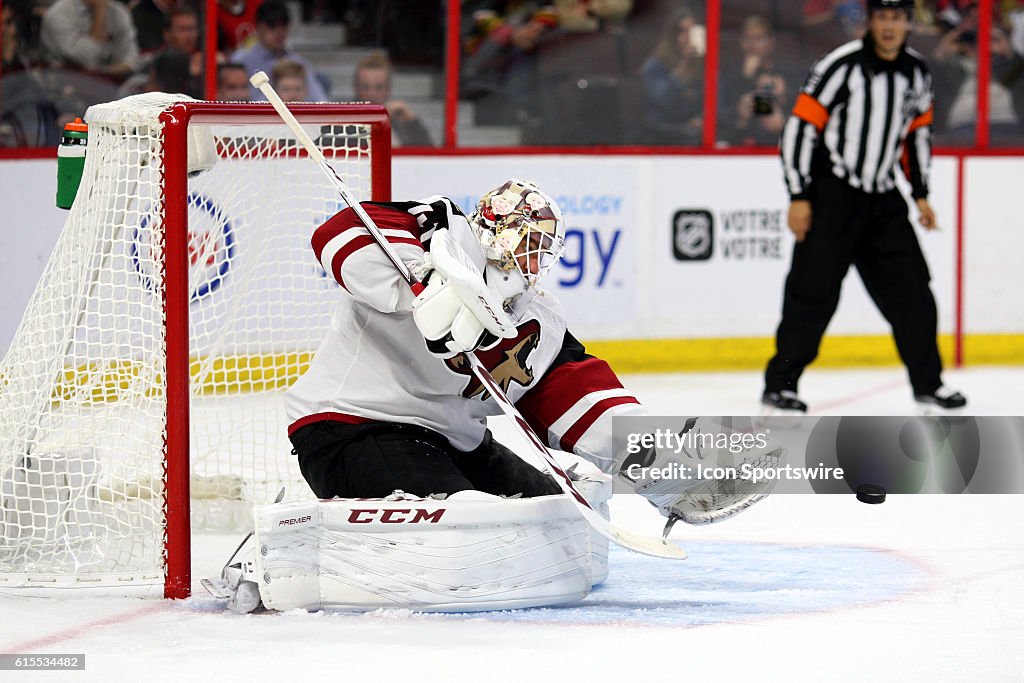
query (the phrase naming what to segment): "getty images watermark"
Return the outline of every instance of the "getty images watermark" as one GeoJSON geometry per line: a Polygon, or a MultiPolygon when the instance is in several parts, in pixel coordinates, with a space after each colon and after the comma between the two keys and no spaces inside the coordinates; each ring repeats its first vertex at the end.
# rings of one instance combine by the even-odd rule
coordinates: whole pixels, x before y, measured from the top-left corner
{"type": "Polygon", "coordinates": [[[616,463],[616,491],[625,493],[656,480],[665,492],[690,490],[696,480],[734,482],[737,492],[754,483],[772,482],[772,493],[851,493],[866,485],[892,493],[1024,493],[1024,417],[918,416],[788,417],[657,417],[614,417],[613,430],[621,460],[616,463]]]}
{"type": "MultiPolygon", "coordinates": [[[[686,418],[681,426],[663,427],[657,426],[648,431],[650,425],[633,425],[638,431],[625,431],[626,457],[620,470],[635,482],[654,480],[676,480],[683,482],[712,479],[721,480],[741,480],[752,483],[785,479],[844,479],[842,467],[826,467],[823,462],[814,467],[796,467],[782,463],[785,450],[779,441],[770,436],[770,429],[759,431],[737,431],[713,418],[686,418]]],[[[631,421],[638,418],[624,418],[631,421]]],[[[661,420],[675,418],[655,418],[661,420]]]]}

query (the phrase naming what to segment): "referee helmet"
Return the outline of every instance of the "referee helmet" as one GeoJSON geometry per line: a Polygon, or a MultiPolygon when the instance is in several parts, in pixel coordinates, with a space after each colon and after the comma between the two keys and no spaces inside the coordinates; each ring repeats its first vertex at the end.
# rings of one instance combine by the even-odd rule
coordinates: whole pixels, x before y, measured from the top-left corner
{"type": "Polygon", "coordinates": [[[869,13],[875,11],[885,9],[901,9],[909,14],[913,11],[915,4],[913,0],[868,0],[867,7],[869,13]]]}

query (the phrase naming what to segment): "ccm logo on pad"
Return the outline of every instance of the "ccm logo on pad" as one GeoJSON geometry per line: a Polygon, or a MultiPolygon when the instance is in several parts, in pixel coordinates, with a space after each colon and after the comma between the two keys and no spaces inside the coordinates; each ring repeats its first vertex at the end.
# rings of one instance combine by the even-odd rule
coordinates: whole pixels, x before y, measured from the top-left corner
{"type": "Polygon", "coordinates": [[[410,523],[438,523],[445,511],[444,507],[432,511],[424,509],[352,509],[348,518],[348,523],[363,524],[378,522],[387,524],[410,523]]]}

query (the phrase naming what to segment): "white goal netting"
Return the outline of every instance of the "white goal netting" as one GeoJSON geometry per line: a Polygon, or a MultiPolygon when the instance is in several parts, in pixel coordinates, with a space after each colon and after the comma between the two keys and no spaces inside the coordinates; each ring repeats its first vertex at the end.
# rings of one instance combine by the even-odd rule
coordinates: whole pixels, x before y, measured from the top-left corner
{"type": "MultiPolygon", "coordinates": [[[[225,528],[251,525],[251,504],[269,502],[286,485],[290,500],[311,496],[290,453],[280,394],[302,372],[324,333],[340,292],[324,275],[309,246],[313,229],[342,207],[336,190],[307,157],[284,124],[251,123],[231,105],[208,108],[199,120],[212,129],[219,160],[210,170],[187,181],[187,199],[168,191],[167,179],[181,164],[170,165],[160,113],[182,97],[156,94],[95,106],[88,111],[89,143],[83,182],[60,238],[0,368],[0,586],[163,584],[165,557],[165,475],[167,458],[190,458],[193,526],[225,528]],[[190,400],[189,453],[167,453],[167,371],[166,302],[172,297],[164,269],[165,236],[172,230],[187,230],[188,296],[190,400]],[[176,226],[166,210],[176,201],[187,201],[187,226],[176,226]]],[[[370,125],[337,123],[322,117],[305,126],[358,199],[372,198],[370,125]]]]}

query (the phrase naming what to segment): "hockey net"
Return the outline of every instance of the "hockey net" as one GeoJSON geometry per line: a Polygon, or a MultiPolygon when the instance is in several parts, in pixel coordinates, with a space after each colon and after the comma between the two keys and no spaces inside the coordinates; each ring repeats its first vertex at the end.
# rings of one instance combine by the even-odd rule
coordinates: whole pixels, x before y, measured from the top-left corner
{"type": "MultiPolygon", "coordinates": [[[[324,274],[308,246],[313,229],[343,206],[338,194],[267,104],[183,102],[181,96],[150,94],[92,107],[87,114],[89,141],[83,180],[67,222],[0,369],[0,588],[92,586],[162,590],[169,598],[189,595],[189,527],[233,528],[251,525],[251,505],[270,502],[284,485],[293,501],[311,495],[290,452],[282,403],[283,390],[302,373],[323,336],[337,302],[338,288],[324,274]],[[211,131],[218,163],[194,178],[188,172],[188,138],[211,131]]],[[[390,190],[390,134],[383,108],[359,105],[296,105],[292,110],[358,199],[387,200],[390,190]]]]}

